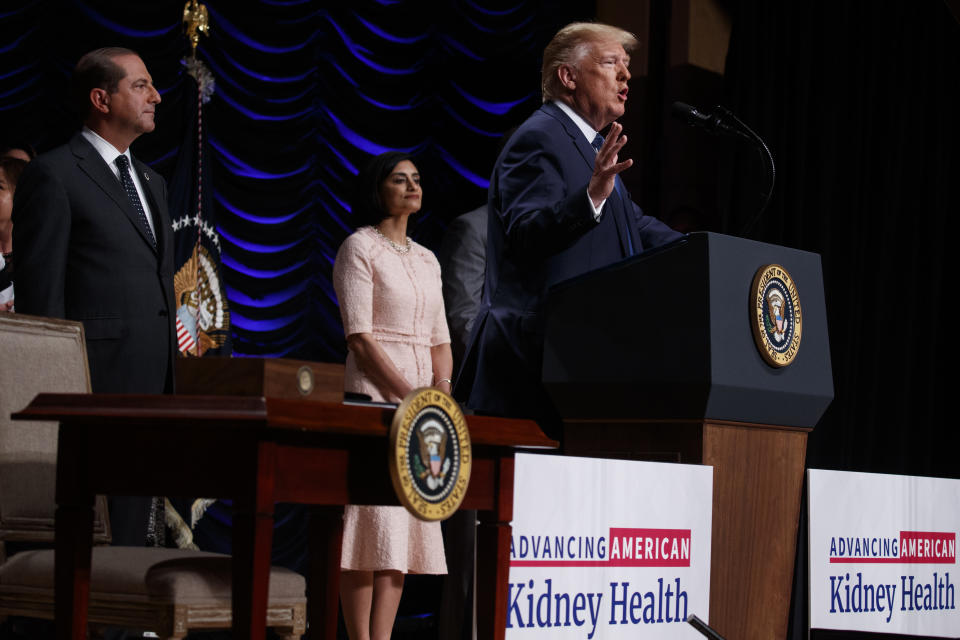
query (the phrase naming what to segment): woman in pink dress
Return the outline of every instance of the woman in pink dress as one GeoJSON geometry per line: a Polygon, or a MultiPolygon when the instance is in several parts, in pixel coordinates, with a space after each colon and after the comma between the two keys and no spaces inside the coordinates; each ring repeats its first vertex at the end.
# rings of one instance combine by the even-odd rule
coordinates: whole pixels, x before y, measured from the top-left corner
{"type": "MultiPolygon", "coordinates": [[[[453,364],[442,296],[439,264],[433,253],[406,237],[408,218],[421,208],[420,175],[409,156],[391,151],[374,158],[358,175],[358,188],[352,209],[359,228],[340,247],[334,265],[333,276],[348,346],[345,374],[345,390],[367,394],[374,400],[398,402],[415,387],[433,386],[449,393],[453,364]]],[[[350,640],[389,640],[402,590],[404,573],[445,574],[446,567],[439,523],[419,521],[402,507],[348,505],[345,510],[341,570],[341,604],[350,640]]]]}

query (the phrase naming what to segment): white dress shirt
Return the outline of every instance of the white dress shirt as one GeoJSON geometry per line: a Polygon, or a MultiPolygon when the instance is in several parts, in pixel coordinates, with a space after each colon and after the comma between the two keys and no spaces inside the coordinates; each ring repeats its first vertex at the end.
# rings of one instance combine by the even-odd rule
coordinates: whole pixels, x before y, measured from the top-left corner
{"type": "Polygon", "coordinates": [[[110,143],[88,127],[84,126],[81,131],[81,135],[91,144],[111,170],[119,182],[120,178],[119,168],[116,163],[116,159],[121,155],[126,156],[130,166],[130,173],[142,205],[146,214],[147,221],[154,238],[157,238],[153,213],[148,200],[145,196],[145,192],[128,147],[125,152],[121,153],[110,143]]]}
{"type": "MultiPolygon", "coordinates": [[[[554,104],[560,108],[563,112],[569,116],[581,131],[587,140],[588,144],[592,147],[593,141],[599,132],[595,130],[567,104],[555,99],[554,104]]],[[[594,206],[593,202],[588,193],[587,198],[594,215],[595,220],[599,221],[602,214],[602,209],[606,199],[602,200],[598,206],[594,206]]]]}

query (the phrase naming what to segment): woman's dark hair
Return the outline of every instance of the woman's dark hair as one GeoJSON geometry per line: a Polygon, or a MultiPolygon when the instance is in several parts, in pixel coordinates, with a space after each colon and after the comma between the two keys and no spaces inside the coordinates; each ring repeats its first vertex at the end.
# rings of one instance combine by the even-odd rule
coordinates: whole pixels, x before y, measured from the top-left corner
{"type": "Polygon", "coordinates": [[[0,157],[0,172],[2,172],[10,188],[14,190],[19,178],[27,164],[27,162],[19,158],[0,157]]]}
{"type": "Polygon", "coordinates": [[[368,225],[374,226],[387,217],[380,195],[380,186],[393,171],[397,164],[405,160],[413,162],[413,158],[408,154],[402,152],[390,151],[371,158],[358,174],[351,204],[352,215],[356,228],[368,225]]]}
{"type": "Polygon", "coordinates": [[[0,156],[5,156],[9,151],[20,150],[24,151],[31,160],[37,156],[36,150],[30,143],[25,140],[4,135],[0,139],[0,156]]]}

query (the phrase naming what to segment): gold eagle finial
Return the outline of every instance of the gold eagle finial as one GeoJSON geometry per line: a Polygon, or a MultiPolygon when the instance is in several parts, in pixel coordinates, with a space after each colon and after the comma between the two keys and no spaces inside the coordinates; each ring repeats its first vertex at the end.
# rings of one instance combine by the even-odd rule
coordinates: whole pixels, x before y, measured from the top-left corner
{"type": "Polygon", "coordinates": [[[207,7],[196,0],[190,0],[184,5],[182,21],[186,24],[186,34],[191,46],[192,55],[195,57],[200,33],[209,36],[209,32],[210,28],[207,7]]]}

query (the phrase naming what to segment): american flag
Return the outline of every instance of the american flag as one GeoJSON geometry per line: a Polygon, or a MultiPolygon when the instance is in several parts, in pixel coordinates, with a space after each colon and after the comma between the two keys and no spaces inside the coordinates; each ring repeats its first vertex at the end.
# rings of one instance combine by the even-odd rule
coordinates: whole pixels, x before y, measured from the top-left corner
{"type": "Polygon", "coordinates": [[[196,343],[190,333],[178,317],[176,320],[176,324],[179,352],[186,353],[192,350],[195,351],[196,343]]]}

